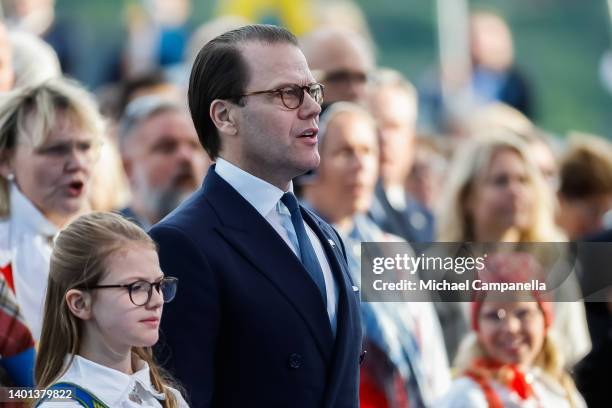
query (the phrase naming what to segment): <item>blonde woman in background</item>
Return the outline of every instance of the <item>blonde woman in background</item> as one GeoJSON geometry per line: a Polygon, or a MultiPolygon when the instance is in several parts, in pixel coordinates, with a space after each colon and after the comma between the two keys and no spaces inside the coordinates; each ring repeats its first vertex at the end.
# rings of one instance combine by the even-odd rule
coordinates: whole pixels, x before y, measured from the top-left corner
{"type": "MultiPolygon", "coordinates": [[[[509,131],[499,129],[486,136],[472,140],[456,152],[448,173],[449,177],[438,213],[438,236],[440,242],[485,242],[492,243],[505,242],[528,243],[562,242],[567,239],[555,228],[552,197],[533,161],[527,146],[517,135],[509,131]]],[[[588,352],[591,346],[582,302],[557,302],[555,306],[556,319],[552,331],[563,339],[561,350],[569,364],[574,364],[588,352]]],[[[438,304],[449,354],[454,356],[456,349],[467,328],[465,313],[458,313],[451,304],[438,304]]],[[[573,275],[559,289],[565,298],[580,298],[580,289],[577,281],[573,275]]]]}
{"type": "Polygon", "coordinates": [[[21,88],[0,96],[0,263],[2,272],[14,291],[26,323],[30,328],[35,339],[39,339],[42,321],[42,308],[53,238],[61,228],[77,215],[89,210],[88,193],[92,168],[97,157],[99,142],[103,134],[104,126],[94,101],[90,95],[76,83],[56,77],[32,87],[21,88]]]}

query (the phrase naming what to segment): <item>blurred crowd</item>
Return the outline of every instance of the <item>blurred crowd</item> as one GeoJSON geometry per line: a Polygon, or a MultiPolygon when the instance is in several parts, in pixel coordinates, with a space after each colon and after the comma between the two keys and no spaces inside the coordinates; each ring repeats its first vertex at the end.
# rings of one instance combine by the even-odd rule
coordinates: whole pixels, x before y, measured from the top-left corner
{"type": "MultiPolygon", "coordinates": [[[[351,2],[341,2],[342,7],[327,5],[321,24],[300,36],[302,50],[317,81],[324,85],[324,103],[319,125],[320,167],[293,182],[301,202],[335,227],[344,241],[351,273],[360,282],[361,242],[528,242],[609,241],[612,237],[612,143],[598,136],[576,132],[556,136],[534,123],[534,101],[527,77],[514,60],[512,33],[501,16],[477,10],[469,17],[470,72],[459,78],[443,66],[429,72],[425,81],[413,83],[396,69],[378,66],[376,47],[362,14],[351,2]]],[[[129,10],[128,38],[107,78],[114,80],[97,89],[88,89],[68,78],[76,72],[72,53],[79,36],[55,16],[53,0],[3,1],[4,18],[0,26],[0,383],[32,387],[34,353],[41,334],[43,302],[54,236],[76,216],[93,211],[117,211],[146,229],[161,220],[200,186],[212,162],[201,146],[187,108],[186,95],[190,67],[201,47],[214,36],[249,23],[239,16],[220,17],[188,30],[189,0],[139,3],[129,10]]],[[[612,365],[612,295],[610,303],[518,301],[504,307],[480,299],[471,305],[439,302],[362,302],[364,348],[369,352],[361,367],[361,407],[559,406],[607,406],[607,369],[612,365]],[[482,357],[493,354],[506,364],[493,364],[482,357]]],[[[563,289],[580,298],[582,281],[574,277],[563,289]]],[[[500,258],[498,268],[513,269],[513,261],[500,258]]],[[[609,273],[605,264],[598,273],[609,273]]]]}

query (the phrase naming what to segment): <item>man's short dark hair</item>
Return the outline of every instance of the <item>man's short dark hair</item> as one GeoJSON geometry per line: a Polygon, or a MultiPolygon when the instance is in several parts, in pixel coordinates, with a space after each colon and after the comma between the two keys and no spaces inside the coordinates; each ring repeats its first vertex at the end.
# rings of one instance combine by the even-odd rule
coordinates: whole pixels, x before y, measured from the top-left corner
{"type": "Polygon", "coordinates": [[[559,194],[566,199],[583,200],[594,196],[612,194],[612,147],[607,141],[591,136],[576,136],[570,143],[570,148],[562,159],[560,167],[560,179],[559,194]]]}
{"type": "Polygon", "coordinates": [[[218,155],[220,148],[220,140],[215,126],[209,114],[210,106],[214,99],[227,99],[240,104],[243,99],[235,96],[244,93],[250,77],[247,63],[242,56],[239,45],[249,42],[262,42],[267,44],[286,43],[298,46],[297,38],[286,29],[271,25],[248,25],[222,34],[205,44],[196,57],[192,70],[189,83],[188,98],[191,114],[200,142],[211,158],[215,159],[218,155]]]}

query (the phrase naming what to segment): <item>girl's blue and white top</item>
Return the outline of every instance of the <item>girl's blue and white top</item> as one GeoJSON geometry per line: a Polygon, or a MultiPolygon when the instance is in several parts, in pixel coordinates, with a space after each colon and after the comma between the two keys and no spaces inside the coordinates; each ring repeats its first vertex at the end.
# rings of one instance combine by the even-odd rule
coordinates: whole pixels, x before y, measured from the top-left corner
{"type": "MultiPolygon", "coordinates": [[[[164,398],[164,394],[156,391],[151,382],[149,366],[146,362],[140,360],[137,372],[129,375],[96,363],[80,356],[75,356],[73,362],[65,373],[56,381],[73,383],[87,390],[109,407],[116,408],[162,408],[161,402],[164,398]]],[[[77,401],[44,401],[39,407],[44,408],[83,408],[77,401]]],[[[179,408],[190,408],[178,390],[170,388],[177,400],[179,408]]]]}

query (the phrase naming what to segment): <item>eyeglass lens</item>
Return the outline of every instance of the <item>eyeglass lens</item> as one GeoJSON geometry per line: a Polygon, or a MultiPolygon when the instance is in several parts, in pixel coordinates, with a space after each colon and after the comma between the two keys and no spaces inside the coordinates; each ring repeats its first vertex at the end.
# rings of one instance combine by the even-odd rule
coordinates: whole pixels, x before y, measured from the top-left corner
{"type": "Polygon", "coordinates": [[[152,284],[152,283],[145,281],[137,281],[130,286],[130,295],[132,302],[136,305],[141,306],[148,303],[152,294],[153,287],[154,288],[163,295],[162,296],[165,303],[169,302],[175,298],[177,287],[177,279],[173,278],[165,278],[160,281],[152,284]]]}
{"type": "Polygon", "coordinates": [[[310,96],[320,105],[323,101],[323,92],[322,87],[318,84],[313,84],[303,87],[296,85],[292,85],[285,88],[280,91],[282,100],[285,106],[290,109],[295,109],[299,107],[303,103],[304,97],[304,92],[307,91],[310,96]]]}

